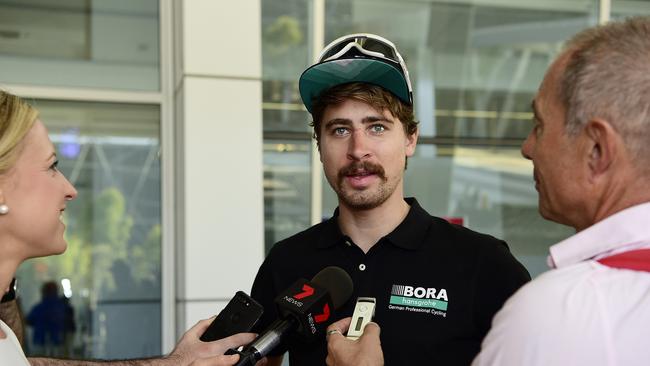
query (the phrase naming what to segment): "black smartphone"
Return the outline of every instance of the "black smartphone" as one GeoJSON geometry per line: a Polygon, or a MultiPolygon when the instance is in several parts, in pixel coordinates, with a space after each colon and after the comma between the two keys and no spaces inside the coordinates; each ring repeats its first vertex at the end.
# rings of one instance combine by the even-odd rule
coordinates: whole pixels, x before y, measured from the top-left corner
{"type": "Polygon", "coordinates": [[[217,316],[200,338],[201,341],[208,342],[224,338],[242,332],[249,332],[260,318],[264,310],[261,304],[260,304],[242,291],[238,291],[226,306],[217,316]]]}

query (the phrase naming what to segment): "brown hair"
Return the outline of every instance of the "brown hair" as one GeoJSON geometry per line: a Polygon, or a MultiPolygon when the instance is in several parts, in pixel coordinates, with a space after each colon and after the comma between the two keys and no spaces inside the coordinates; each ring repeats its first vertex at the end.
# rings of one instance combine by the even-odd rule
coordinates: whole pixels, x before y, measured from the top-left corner
{"type": "Polygon", "coordinates": [[[391,93],[381,87],[371,84],[355,82],[351,83],[337,85],[326,90],[319,96],[313,100],[312,109],[313,122],[310,124],[313,128],[313,136],[319,143],[322,119],[325,111],[328,106],[341,104],[346,100],[351,99],[365,103],[380,111],[387,110],[395,117],[399,118],[403,125],[406,134],[411,135],[416,132],[418,123],[415,119],[412,106],[403,102],[391,93]]]}
{"type": "Polygon", "coordinates": [[[566,111],[566,130],[571,135],[576,135],[591,118],[605,118],[622,136],[630,153],[647,169],[650,148],[650,17],[634,17],[624,21],[612,22],[605,25],[587,29],[574,36],[566,45],[566,52],[569,58],[559,86],[559,94],[566,111]]]}
{"type": "Polygon", "coordinates": [[[38,117],[38,112],[32,107],[20,98],[16,96],[0,90],[0,175],[4,174],[14,165],[18,152],[17,147],[27,134],[38,117]]]}

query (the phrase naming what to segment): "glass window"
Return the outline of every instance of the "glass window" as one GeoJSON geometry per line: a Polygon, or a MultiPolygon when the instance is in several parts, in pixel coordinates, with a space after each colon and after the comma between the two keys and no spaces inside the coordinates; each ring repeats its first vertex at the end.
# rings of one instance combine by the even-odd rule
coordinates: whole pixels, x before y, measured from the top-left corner
{"type": "Polygon", "coordinates": [[[272,140],[266,139],[264,143],[264,198],[265,220],[265,241],[267,250],[275,243],[305,229],[310,226],[310,214],[311,190],[310,158],[311,146],[309,141],[294,141],[272,140]]]}
{"type": "Polygon", "coordinates": [[[158,0],[131,1],[127,0],[68,0],[55,2],[44,0],[0,0],[0,81],[6,83],[59,86],[102,88],[156,91],[160,90],[159,71],[159,31],[158,0]]]}
{"type": "Polygon", "coordinates": [[[311,24],[310,20],[311,0],[289,0],[285,1],[262,1],[262,15],[263,107],[264,111],[263,118],[264,131],[275,132],[279,131],[302,132],[308,131],[307,121],[309,116],[303,108],[298,89],[298,79],[303,70],[311,63],[310,49],[311,45],[311,24]]]}
{"type": "Polygon", "coordinates": [[[303,107],[298,90],[298,79],[303,70],[311,63],[311,0],[289,0],[285,1],[262,1],[263,106],[264,160],[265,242],[267,251],[276,242],[296,233],[310,226],[311,179],[310,156],[311,150],[309,128],[310,116],[303,107]]]}
{"type": "Polygon", "coordinates": [[[404,56],[413,82],[416,115],[421,122],[421,136],[438,136],[500,138],[524,138],[528,128],[522,128],[520,121],[530,110],[530,102],[547,67],[559,50],[563,41],[576,32],[597,22],[597,1],[578,0],[544,4],[534,1],[483,1],[479,4],[467,1],[428,2],[406,1],[331,0],[326,3],[326,43],[346,33],[359,32],[377,33],[393,41],[404,56]]]}
{"type": "Polygon", "coordinates": [[[611,19],[614,20],[619,19],[623,19],[628,17],[648,15],[650,14],[650,0],[611,0],[611,19]]]}
{"type": "Polygon", "coordinates": [[[405,178],[405,195],[417,197],[421,205],[431,214],[455,220],[476,231],[488,233],[506,241],[514,254],[534,276],[547,270],[546,259],[549,245],[574,233],[570,228],[543,220],[537,210],[538,197],[532,178],[532,165],[523,159],[517,147],[479,147],[456,145],[435,145],[426,147],[434,149],[435,153],[429,156],[422,154],[409,160],[405,178]]]}
{"type": "Polygon", "coordinates": [[[46,326],[35,316],[27,329],[28,355],[45,354],[78,358],[124,358],[157,355],[161,353],[160,337],[161,327],[161,248],[160,118],[160,108],[156,105],[145,105],[65,102],[38,100],[32,102],[39,110],[57,150],[61,170],[78,189],[78,198],[69,204],[65,214],[68,248],[64,255],[30,260],[20,267],[17,276],[21,284],[21,307],[28,321],[42,298],[41,289],[58,292],[57,296],[66,299],[73,312],[66,317],[68,333],[63,341],[42,342],[36,332],[46,326]]]}

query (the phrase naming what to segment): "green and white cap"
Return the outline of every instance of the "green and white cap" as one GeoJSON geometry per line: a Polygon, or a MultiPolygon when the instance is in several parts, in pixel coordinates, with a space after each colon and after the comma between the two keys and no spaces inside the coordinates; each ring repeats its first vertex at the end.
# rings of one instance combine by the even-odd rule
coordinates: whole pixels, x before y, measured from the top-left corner
{"type": "Polygon", "coordinates": [[[299,89],[302,100],[307,110],[312,113],[312,101],[324,91],[337,85],[355,82],[360,82],[380,86],[393,94],[403,102],[412,105],[413,100],[412,89],[407,68],[402,58],[393,43],[379,36],[368,34],[351,34],[339,38],[328,45],[320,54],[318,62],[303,72],[299,81],[299,89]]]}

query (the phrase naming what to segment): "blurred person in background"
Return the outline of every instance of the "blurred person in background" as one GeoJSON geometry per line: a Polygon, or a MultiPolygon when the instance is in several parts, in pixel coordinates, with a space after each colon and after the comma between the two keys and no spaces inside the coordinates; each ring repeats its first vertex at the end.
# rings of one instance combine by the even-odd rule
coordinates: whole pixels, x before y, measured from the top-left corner
{"type": "Polygon", "coordinates": [[[41,292],[41,301],[32,308],[26,318],[26,323],[32,327],[32,355],[56,357],[63,357],[63,347],[66,306],[62,298],[60,297],[57,283],[53,281],[48,281],[42,285],[41,292]]]}

